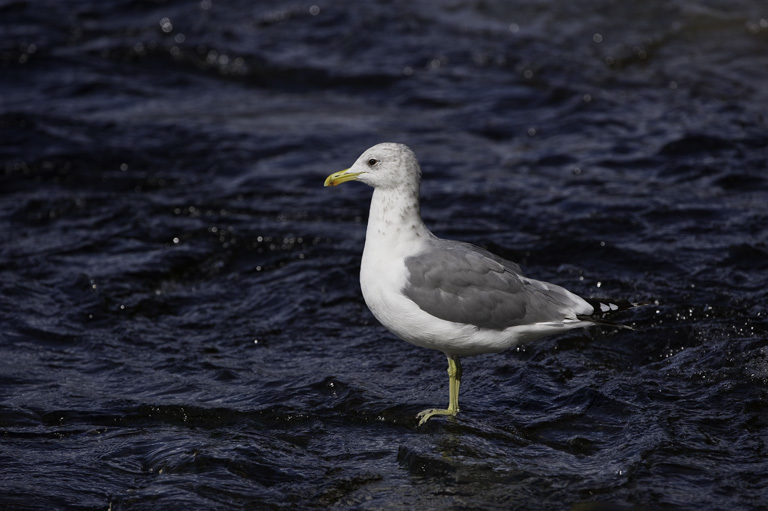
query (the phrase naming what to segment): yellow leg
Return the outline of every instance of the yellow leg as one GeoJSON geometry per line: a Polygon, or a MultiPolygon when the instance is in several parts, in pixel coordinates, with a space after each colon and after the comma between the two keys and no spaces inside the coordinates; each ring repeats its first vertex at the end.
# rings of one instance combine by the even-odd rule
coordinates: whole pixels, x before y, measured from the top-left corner
{"type": "Polygon", "coordinates": [[[455,356],[448,356],[449,393],[449,404],[447,409],[431,409],[425,410],[417,414],[416,418],[420,419],[419,426],[423,424],[432,417],[436,415],[443,415],[456,416],[459,411],[458,399],[459,397],[459,390],[462,374],[462,367],[459,358],[455,356]]]}

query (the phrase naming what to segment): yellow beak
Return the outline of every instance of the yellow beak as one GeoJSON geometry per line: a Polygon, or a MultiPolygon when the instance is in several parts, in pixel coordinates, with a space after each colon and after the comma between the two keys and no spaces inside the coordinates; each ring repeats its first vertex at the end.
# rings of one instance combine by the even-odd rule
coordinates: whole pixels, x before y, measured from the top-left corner
{"type": "Polygon", "coordinates": [[[355,180],[362,172],[350,172],[351,169],[346,169],[332,174],[327,177],[324,183],[324,187],[331,186],[335,186],[344,182],[355,180]]]}

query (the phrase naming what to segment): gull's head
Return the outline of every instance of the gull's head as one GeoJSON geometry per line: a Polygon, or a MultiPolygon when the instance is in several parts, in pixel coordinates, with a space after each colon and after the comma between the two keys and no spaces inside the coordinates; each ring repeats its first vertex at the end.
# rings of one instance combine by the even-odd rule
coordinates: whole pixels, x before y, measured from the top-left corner
{"type": "Polygon", "coordinates": [[[375,188],[390,189],[405,187],[418,189],[421,176],[421,169],[413,152],[406,145],[394,143],[380,143],[366,150],[350,168],[332,174],[326,178],[324,186],[334,186],[347,181],[357,180],[375,188]]]}

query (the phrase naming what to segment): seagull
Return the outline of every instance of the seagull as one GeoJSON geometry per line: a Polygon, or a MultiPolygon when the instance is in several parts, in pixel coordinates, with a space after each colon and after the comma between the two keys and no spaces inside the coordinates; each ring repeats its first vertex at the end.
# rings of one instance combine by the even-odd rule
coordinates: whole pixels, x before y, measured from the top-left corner
{"type": "Polygon", "coordinates": [[[348,181],[359,181],[374,188],[372,196],[360,271],[360,284],[365,303],[378,321],[399,338],[417,346],[438,350],[446,355],[448,362],[449,400],[447,409],[431,408],[418,413],[419,427],[435,416],[456,416],[459,411],[459,389],[462,377],[461,357],[501,352],[518,344],[572,329],[604,324],[626,328],[600,319],[600,314],[635,306],[629,303],[587,300],[557,285],[525,277],[519,265],[471,244],[438,238],[428,229],[420,216],[420,196],[421,168],[413,151],[404,144],[380,143],[366,150],[350,168],[328,175],[323,186],[335,186],[348,181]]]}

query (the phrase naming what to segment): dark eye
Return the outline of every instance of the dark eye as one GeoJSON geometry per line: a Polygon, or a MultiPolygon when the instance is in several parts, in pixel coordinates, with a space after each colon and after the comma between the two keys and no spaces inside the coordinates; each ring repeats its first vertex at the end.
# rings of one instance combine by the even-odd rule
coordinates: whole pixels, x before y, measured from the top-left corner
{"type": "Polygon", "coordinates": [[[372,167],[373,166],[378,163],[378,160],[374,159],[376,158],[372,158],[367,161],[368,165],[372,167]]]}

